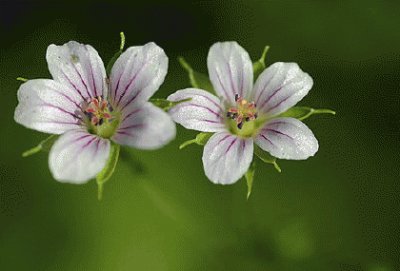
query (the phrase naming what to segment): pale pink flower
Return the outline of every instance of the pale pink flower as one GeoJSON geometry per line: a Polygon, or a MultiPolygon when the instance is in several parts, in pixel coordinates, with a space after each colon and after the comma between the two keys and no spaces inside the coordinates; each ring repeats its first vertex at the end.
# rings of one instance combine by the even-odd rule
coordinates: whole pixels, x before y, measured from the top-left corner
{"type": "Polygon", "coordinates": [[[154,43],[129,48],[119,56],[112,68],[110,76],[107,80],[106,73],[103,62],[95,49],[91,46],[72,41],[60,46],[52,45],[48,47],[46,57],[49,69],[53,79],[38,79],[30,80],[20,86],[18,93],[19,103],[15,111],[14,117],[17,122],[29,128],[46,133],[61,135],[52,147],[49,156],[49,167],[55,179],[61,182],[84,183],[94,177],[103,169],[109,157],[111,141],[121,145],[126,145],[141,149],[156,149],[166,144],[175,137],[175,125],[167,113],[147,101],[158,89],[163,82],[168,70],[168,58],[162,49],[154,43]]]}
{"type": "Polygon", "coordinates": [[[237,42],[220,42],[213,45],[210,49],[207,60],[209,76],[218,98],[204,90],[192,88],[180,90],[168,97],[169,101],[191,100],[178,104],[169,111],[174,121],[189,129],[214,133],[205,145],[202,159],[206,176],[214,183],[225,184],[232,184],[242,177],[248,169],[253,159],[254,144],[278,158],[300,160],[314,155],[318,149],[318,143],[312,132],[307,126],[297,119],[278,116],[300,101],[309,91],[313,84],[312,78],[306,73],[302,71],[296,63],[274,63],[262,72],[253,85],[253,66],[248,54],[237,42]]]}

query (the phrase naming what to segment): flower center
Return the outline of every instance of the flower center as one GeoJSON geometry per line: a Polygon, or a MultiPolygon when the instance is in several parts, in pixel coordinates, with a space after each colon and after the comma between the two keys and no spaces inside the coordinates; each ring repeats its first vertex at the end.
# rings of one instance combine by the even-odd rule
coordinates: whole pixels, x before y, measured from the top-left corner
{"type": "Polygon", "coordinates": [[[242,129],[244,122],[247,122],[252,121],[256,119],[258,115],[257,116],[256,104],[253,102],[249,102],[239,95],[237,93],[235,96],[236,106],[234,107],[229,108],[227,112],[227,117],[236,121],[237,127],[238,129],[242,129]]]}
{"type": "Polygon", "coordinates": [[[89,132],[93,134],[96,134],[104,138],[110,138],[114,134],[119,123],[119,114],[116,113],[106,99],[105,100],[102,96],[98,96],[88,101],[86,106],[84,110],[85,117],[85,122],[89,132]]]}
{"type": "Polygon", "coordinates": [[[226,115],[229,120],[228,125],[231,132],[237,135],[245,138],[253,136],[256,132],[260,126],[260,122],[263,120],[257,121],[258,115],[256,104],[252,101],[251,103],[239,95],[237,93],[235,96],[236,105],[228,109],[226,115]]]}

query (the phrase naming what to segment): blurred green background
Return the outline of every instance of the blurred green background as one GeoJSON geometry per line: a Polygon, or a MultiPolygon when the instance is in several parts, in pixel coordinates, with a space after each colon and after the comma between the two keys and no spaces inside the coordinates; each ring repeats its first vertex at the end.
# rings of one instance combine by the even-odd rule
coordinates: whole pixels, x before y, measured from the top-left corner
{"type": "Polygon", "coordinates": [[[0,270],[331,270],[390,271],[399,270],[400,232],[400,139],[399,111],[400,105],[400,3],[396,1],[213,1],[156,3],[86,2],[47,3],[10,1],[1,3],[0,110],[0,270]],[[315,79],[311,93],[299,104],[337,110],[337,116],[322,115],[309,118],[305,121],[319,139],[320,149],[315,157],[305,161],[280,161],[283,172],[279,174],[269,165],[258,164],[252,196],[246,201],[246,184],[243,180],[231,186],[215,186],[205,178],[201,161],[202,148],[193,145],[179,152],[178,144],[194,137],[196,132],[178,128],[177,140],[159,151],[141,151],[130,149],[119,163],[115,175],[106,185],[103,200],[98,202],[95,181],[81,186],[57,183],[50,175],[46,153],[23,159],[20,154],[47,136],[24,128],[13,121],[17,90],[20,84],[15,78],[21,76],[28,78],[50,78],[44,54],[50,43],[62,44],[72,39],[93,45],[106,62],[119,47],[119,31],[125,31],[128,47],[154,41],[165,49],[170,59],[169,74],[156,97],[165,97],[178,89],[189,86],[187,76],[176,60],[181,54],[198,70],[206,72],[206,58],[209,47],[216,41],[235,40],[248,50],[253,60],[257,59],[265,45],[271,45],[266,64],[278,61],[296,62],[315,79]]]}

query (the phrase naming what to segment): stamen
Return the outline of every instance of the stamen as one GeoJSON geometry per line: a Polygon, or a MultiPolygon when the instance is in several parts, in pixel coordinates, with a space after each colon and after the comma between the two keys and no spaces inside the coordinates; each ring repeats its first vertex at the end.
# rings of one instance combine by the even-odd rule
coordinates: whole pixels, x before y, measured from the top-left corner
{"type": "Polygon", "coordinates": [[[233,107],[229,109],[226,115],[229,118],[235,120],[237,125],[238,129],[242,129],[243,125],[243,121],[248,122],[256,119],[257,118],[256,105],[254,102],[249,102],[242,97],[238,94],[236,94],[235,97],[236,107],[233,107]]]}
{"type": "Polygon", "coordinates": [[[92,125],[96,126],[101,125],[103,124],[105,120],[109,121],[112,120],[112,114],[111,116],[112,109],[111,105],[104,99],[100,96],[93,98],[88,103],[87,107],[84,111],[84,113],[87,117],[92,125]]]}

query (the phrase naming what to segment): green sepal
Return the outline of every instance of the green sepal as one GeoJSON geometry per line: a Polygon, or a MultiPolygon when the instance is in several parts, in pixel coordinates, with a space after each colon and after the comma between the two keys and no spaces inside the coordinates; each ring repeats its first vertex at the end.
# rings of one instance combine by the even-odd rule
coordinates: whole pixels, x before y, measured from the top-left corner
{"type": "Polygon", "coordinates": [[[178,60],[182,67],[187,71],[190,83],[192,87],[201,89],[206,90],[212,93],[214,93],[214,89],[207,75],[204,74],[199,72],[195,71],[186,60],[182,57],[178,57],[178,60]]]}
{"type": "Polygon", "coordinates": [[[103,188],[104,183],[106,183],[112,175],[114,171],[118,161],[120,149],[119,145],[112,142],[111,142],[109,159],[108,160],[105,166],[100,173],[96,175],[96,180],[98,187],[98,200],[102,200],[103,188]]]}
{"type": "Polygon", "coordinates": [[[35,154],[41,151],[48,152],[49,152],[52,146],[59,136],[57,135],[52,135],[42,141],[36,146],[22,153],[22,157],[27,157],[35,154]]]}
{"type": "Polygon", "coordinates": [[[276,170],[280,173],[282,171],[276,160],[277,160],[276,157],[274,157],[267,152],[263,150],[259,147],[256,145],[254,145],[254,154],[264,162],[270,164],[272,164],[276,170]]]}
{"type": "Polygon", "coordinates": [[[193,139],[186,141],[179,146],[179,149],[182,149],[189,145],[194,144],[200,145],[202,146],[206,144],[209,139],[213,134],[214,133],[202,132],[198,134],[197,134],[195,139],[193,139]]]}
{"type": "Polygon", "coordinates": [[[109,76],[111,72],[111,70],[114,64],[118,58],[122,53],[125,45],[125,36],[123,32],[120,32],[120,37],[121,39],[120,46],[119,50],[115,53],[108,63],[106,67],[106,74],[109,76]]]}
{"type": "Polygon", "coordinates": [[[191,100],[191,98],[186,99],[174,102],[166,99],[160,98],[152,98],[154,99],[150,99],[150,102],[154,104],[156,106],[166,111],[170,110],[170,109],[178,104],[183,103],[181,102],[186,102],[191,100]]]}
{"type": "Polygon", "coordinates": [[[28,81],[28,79],[23,77],[17,77],[16,79],[17,81],[26,82],[28,81]]]}
{"type": "Polygon", "coordinates": [[[293,107],[288,110],[285,112],[279,115],[279,117],[290,117],[302,120],[306,119],[312,115],[321,114],[330,114],[335,115],[336,113],[335,111],[328,109],[315,109],[308,107],[296,106],[298,107],[293,107]]]}
{"type": "Polygon", "coordinates": [[[245,177],[247,185],[247,199],[249,199],[250,195],[251,195],[254,178],[255,172],[256,164],[255,160],[253,160],[249,168],[245,174],[245,177]]]}
{"type": "Polygon", "coordinates": [[[265,62],[265,58],[268,51],[270,47],[269,46],[265,46],[261,56],[259,60],[258,60],[253,63],[253,68],[254,80],[256,80],[261,73],[266,67],[265,62]]]}

